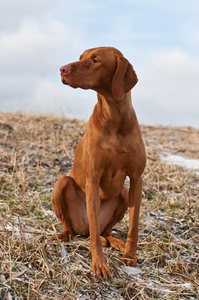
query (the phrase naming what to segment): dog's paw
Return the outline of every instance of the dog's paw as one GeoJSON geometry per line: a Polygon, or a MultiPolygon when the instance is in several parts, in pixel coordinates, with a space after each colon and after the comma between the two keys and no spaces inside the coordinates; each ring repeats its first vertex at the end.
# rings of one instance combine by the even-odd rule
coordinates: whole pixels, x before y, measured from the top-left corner
{"type": "Polygon", "coordinates": [[[54,240],[58,238],[59,239],[64,242],[67,242],[69,239],[69,232],[68,231],[64,231],[60,234],[54,234],[51,239],[54,240]]]}
{"type": "Polygon", "coordinates": [[[119,251],[124,252],[125,246],[125,242],[121,241],[121,240],[111,236],[107,238],[109,239],[108,240],[111,246],[112,247],[117,250],[119,251]]]}
{"type": "Polygon", "coordinates": [[[123,254],[122,258],[122,262],[128,266],[135,267],[137,266],[137,259],[136,255],[127,254],[123,254]]]}
{"type": "Polygon", "coordinates": [[[98,257],[98,260],[92,263],[92,272],[94,273],[101,278],[107,281],[110,278],[111,274],[111,273],[108,267],[107,266],[106,262],[104,261],[101,262],[98,257]]]}
{"type": "Polygon", "coordinates": [[[106,238],[102,236],[100,236],[100,241],[101,239],[102,246],[107,247],[108,246],[108,242],[106,238]]]}

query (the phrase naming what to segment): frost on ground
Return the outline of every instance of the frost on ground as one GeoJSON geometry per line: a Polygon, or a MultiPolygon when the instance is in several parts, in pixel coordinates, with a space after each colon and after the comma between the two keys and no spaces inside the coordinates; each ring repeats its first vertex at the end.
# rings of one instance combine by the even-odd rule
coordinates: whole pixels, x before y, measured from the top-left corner
{"type": "MultiPolygon", "coordinates": [[[[62,230],[62,226],[53,213],[50,198],[53,187],[59,176],[67,173],[72,167],[75,149],[86,128],[86,122],[66,119],[54,116],[40,116],[20,114],[6,114],[0,113],[0,299],[199,299],[199,293],[199,179],[197,174],[198,170],[199,150],[199,130],[192,128],[164,127],[142,126],[142,130],[147,152],[147,164],[143,177],[143,199],[141,208],[138,251],[138,265],[136,269],[123,265],[121,261],[122,254],[109,247],[105,247],[104,251],[107,263],[112,273],[111,279],[107,282],[103,282],[91,272],[91,255],[89,249],[89,238],[76,236],[66,243],[51,239],[52,235],[62,230]],[[187,165],[188,161],[195,164],[187,165]]],[[[123,220],[114,227],[113,235],[125,241],[127,236],[129,220],[128,211],[123,220]]],[[[129,186],[128,178],[125,185],[129,186]]]]}
{"type": "Polygon", "coordinates": [[[199,176],[199,161],[198,159],[194,159],[186,158],[181,156],[175,155],[167,155],[165,156],[161,155],[160,158],[162,160],[168,163],[169,163],[181,166],[185,168],[190,169],[196,170],[197,175],[199,176]]]}

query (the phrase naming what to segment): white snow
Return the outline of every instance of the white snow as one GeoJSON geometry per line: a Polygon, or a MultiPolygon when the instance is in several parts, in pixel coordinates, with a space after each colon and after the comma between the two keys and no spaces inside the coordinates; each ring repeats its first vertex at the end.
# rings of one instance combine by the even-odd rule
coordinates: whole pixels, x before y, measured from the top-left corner
{"type": "Polygon", "coordinates": [[[129,274],[127,275],[131,275],[135,276],[141,273],[142,273],[142,271],[136,267],[132,267],[124,265],[125,266],[121,266],[121,269],[127,273],[129,274]]]}
{"type": "Polygon", "coordinates": [[[34,230],[31,227],[27,226],[25,228],[21,229],[20,228],[18,225],[12,225],[12,227],[9,223],[5,225],[5,228],[6,230],[14,232],[14,234],[16,237],[20,237],[22,233],[24,238],[25,236],[25,238],[31,240],[29,239],[33,238],[33,235],[30,233],[33,232],[34,234],[34,230]],[[30,231],[28,232],[24,232],[24,230],[26,231],[30,231]]]}
{"type": "Polygon", "coordinates": [[[13,299],[11,294],[8,292],[7,296],[9,300],[12,300],[13,299]]]}
{"type": "Polygon", "coordinates": [[[199,177],[199,160],[197,159],[193,159],[187,158],[177,155],[169,155],[165,156],[161,155],[160,158],[163,161],[167,163],[169,163],[181,166],[187,168],[191,169],[196,170],[196,173],[199,177]]]}
{"type": "Polygon", "coordinates": [[[65,247],[64,248],[64,244],[62,241],[61,246],[61,253],[63,262],[67,264],[69,261],[69,255],[65,247]]]}
{"type": "Polygon", "coordinates": [[[192,285],[188,282],[181,285],[181,286],[187,289],[193,290],[192,289],[192,285]]]}

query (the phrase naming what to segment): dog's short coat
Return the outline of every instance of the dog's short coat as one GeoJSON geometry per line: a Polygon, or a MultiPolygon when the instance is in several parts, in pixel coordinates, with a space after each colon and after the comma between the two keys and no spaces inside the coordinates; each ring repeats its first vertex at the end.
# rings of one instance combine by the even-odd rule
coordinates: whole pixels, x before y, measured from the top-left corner
{"type": "Polygon", "coordinates": [[[68,176],[62,176],[56,184],[52,194],[52,204],[56,215],[63,224],[64,230],[58,237],[66,242],[70,235],[78,234],[83,235],[90,235],[90,247],[92,255],[92,271],[107,280],[111,274],[105,261],[102,246],[109,244],[114,248],[123,252],[123,260],[127,265],[136,266],[137,261],[136,252],[138,237],[138,223],[142,192],[142,180],[141,176],[145,167],[146,159],[145,150],[140,129],[131,100],[131,90],[138,81],[136,74],[132,66],[119,50],[111,47],[100,47],[87,50],[81,55],[79,61],[61,67],[61,78],[63,83],[74,88],[91,89],[97,92],[98,101],[89,120],[86,132],[76,148],[73,168],[68,176]],[[126,243],[110,235],[114,225],[122,219],[128,207],[130,224],[126,243]],[[124,185],[125,176],[130,177],[130,186],[129,191],[124,185]]]}

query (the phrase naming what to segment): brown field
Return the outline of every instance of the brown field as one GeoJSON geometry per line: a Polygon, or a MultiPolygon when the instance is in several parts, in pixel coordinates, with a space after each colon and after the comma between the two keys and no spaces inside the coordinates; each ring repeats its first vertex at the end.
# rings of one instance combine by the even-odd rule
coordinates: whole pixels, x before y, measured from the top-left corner
{"type": "MultiPolygon", "coordinates": [[[[89,239],[81,237],[73,237],[68,243],[62,243],[57,240],[51,241],[52,234],[62,231],[62,225],[53,214],[50,198],[54,185],[60,175],[67,174],[73,164],[74,152],[78,142],[85,131],[86,121],[68,120],[62,117],[23,114],[19,113],[0,113],[0,299],[180,299],[199,299],[199,179],[195,171],[178,166],[162,162],[159,156],[167,154],[175,154],[189,158],[199,159],[199,129],[176,127],[150,126],[142,126],[142,130],[147,152],[147,164],[143,177],[144,181],[139,233],[138,260],[137,268],[125,267],[120,260],[123,254],[108,247],[104,248],[107,263],[112,273],[111,279],[107,282],[102,281],[91,272],[91,255],[89,249],[89,239]]],[[[113,235],[125,241],[129,227],[127,213],[124,219],[113,229],[113,235]]]]}

